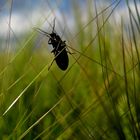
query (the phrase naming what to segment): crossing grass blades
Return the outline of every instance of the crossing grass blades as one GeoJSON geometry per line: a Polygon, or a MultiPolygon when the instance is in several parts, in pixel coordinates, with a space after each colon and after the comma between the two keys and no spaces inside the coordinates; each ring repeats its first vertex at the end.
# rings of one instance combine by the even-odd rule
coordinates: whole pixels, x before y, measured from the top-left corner
{"type": "Polygon", "coordinates": [[[39,28],[35,28],[37,31],[43,34],[49,38],[48,43],[49,44],[53,46],[53,50],[50,52],[53,53],[55,57],[52,62],[48,69],[48,71],[55,60],[57,65],[62,71],[63,69],[63,71],[67,69],[69,62],[69,60],[66,48],[66,41],[62,41],[61,37],[56,33],[54,27],[55,29],[55,18],[54,21],[52,33],[48,33],[39,28]]]}

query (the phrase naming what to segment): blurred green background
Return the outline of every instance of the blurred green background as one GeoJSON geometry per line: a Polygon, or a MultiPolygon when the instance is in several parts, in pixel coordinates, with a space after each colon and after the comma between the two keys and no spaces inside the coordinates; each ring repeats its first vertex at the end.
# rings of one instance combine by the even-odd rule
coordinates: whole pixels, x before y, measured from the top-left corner
{"type": "Polygon", "coordinates": [[[5,140],[14,140],[18,139],[35,140],[86,140],[90,139],[97,140],[116,140],[120,139],[127,140],[140,139],[140,98],[139,94],[140,88],[140,76],[139,55],[140,17],[139,10],[140,6],[139,2],[135,0],[129,1],[123,1],[119,0],[111,1],[78,0],[66,1],[61,0],[49,1],[37,1],[34,10],[30,11],[33,3],[27,3],[28,7],[23,4],[27,8],[24,12],[19,2],[10,0],[1,5],[0,18],[4,18],[7,10],[7,20],[1,24],[1,28],[0,41],[1,45],[0,58],[0,139],[5,140]],[[67,48],[72,54],[68,53],[69,59],[69,65],[66,71],[60,70],[54,61],[49,71],[48,68],[55,57],[51,54],[52,46],[47,44],[48,38],[36,32],[33,28],[38,27],[50,33],[52,31],[53,21],[54,17],[56,20],[55,30],[62,38],[62,40],[66,40],[67,48]],[[17,11],[23,12],[21,16],[17,11]],[[16,10],[16,7],[19,3],[19,6],[16,10]],[[20,16],[17,19],[16,15],[20,16]],[[33,11],[36,12],[34,16],[33,11]]]}

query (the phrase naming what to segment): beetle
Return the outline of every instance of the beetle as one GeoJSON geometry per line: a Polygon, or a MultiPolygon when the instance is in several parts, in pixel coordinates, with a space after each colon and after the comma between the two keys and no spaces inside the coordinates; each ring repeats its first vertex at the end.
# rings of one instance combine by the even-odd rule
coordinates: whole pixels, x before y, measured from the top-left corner
{"type": "Polygon", "coordinates": [[[55,61],[57,65],[60,69],[64,71],[68,68],[69,60],[66,48],[66,41],[62,41],[61,37],[56,33],[54,27],[55,29],[55,20],[54,18],[54,23],[52,33],[48,33],[39,28],[35,28],[38,32],[42,33],[48,37],[49,38],[48,43],[48,44],[52,45],[53,49],[51,52],[52,53],[53,53],[55,57],[48,69],[50,68],[50,67],[53,63],[55,61]]]}

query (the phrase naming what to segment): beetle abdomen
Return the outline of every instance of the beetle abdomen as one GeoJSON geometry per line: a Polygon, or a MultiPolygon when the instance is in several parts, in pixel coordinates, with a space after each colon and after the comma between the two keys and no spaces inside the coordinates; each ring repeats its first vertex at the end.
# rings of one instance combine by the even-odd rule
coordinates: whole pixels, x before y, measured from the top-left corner
{"type": "Polygon", "coordinates": [[[55,60],[58,66],[61,70],[66,70],[68,66],[69,60],[68,61],[68,56],[66,50],[63,50],[58,56],[56,53],[56,57],[55,60]]]}

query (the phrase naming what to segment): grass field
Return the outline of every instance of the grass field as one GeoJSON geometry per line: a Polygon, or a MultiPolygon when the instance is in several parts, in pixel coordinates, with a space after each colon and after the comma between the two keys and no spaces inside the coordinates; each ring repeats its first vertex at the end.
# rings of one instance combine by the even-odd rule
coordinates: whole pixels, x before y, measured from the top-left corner
{"type": "MultiPolygon", "coordinates": [[[[72,28],[67,22],[67,18],[62,12],[61,14],[64,25],[67,29],[63,30],[63,25],[59,26],[59,21],[53,9],[49,15],[56,18],[56,30],[60,29],[60,33],[68,45],[67,48],[72,54],[68,53],[69,59],[69,65],[66,71],[62,71],[54,62],[48,71],[48,69],[54,57],[51,52],[52,48],[47,43],[48,39],[34,30],[29,31],[18,39],[9,25],[8,35],[5,42],[5,49],[1,49],[0,56],[0,140],[14,140],[18,139],[35,140],[85,140],[91,139],[96,140],[136,140],[140,139],[140,85],[140,58],[139,54],[140,20],[140,16],[137,5],[135,0],[132,1],[136,12],[135,16],[131,10],[129,1],[124,1],[129,13],[129,18],[128,25],[122,17],[121,22],[111,22],[114,13],[122,0],[116,0],[107,6],[102,8],[94,1],[87,0],[86,10],[85,13],[86,17],[83,22],[79,17],[83,16],[82,10],[78,2],[73,0],[71,4],[73,14],[74,24],[72,28]],[[12,34],[14,35],[12,39],[12,34]]],[[[37,25],[40,29],[44,23],[38,22],[37,25]]],[[[9,13],[9,21],[12,16],[12,10],[9,13]]],[[[52,23],[49,18],[45,17],[47,22],[52,23]]],[[[63,1],[57,1],[59,5],[63,1]]],[[[0,39],[1,45],[4,40],[0,39]]],[[[13,5],[9,3],[12,9],[13,5]]],[[[54,10],[59,9],[57,6],[54,10]]]]}

